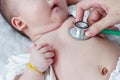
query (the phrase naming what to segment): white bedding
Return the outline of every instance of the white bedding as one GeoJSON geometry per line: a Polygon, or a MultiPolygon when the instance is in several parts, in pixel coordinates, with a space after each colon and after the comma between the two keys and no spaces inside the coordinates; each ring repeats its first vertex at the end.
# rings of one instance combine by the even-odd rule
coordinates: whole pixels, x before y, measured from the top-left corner
{"type": "Polygon", "coordinates": [[[11,55],[21,54],[22,53],[26,51],[31,42],[27,39],[24,37],[20,35],[11,28],[2,17],[0,14],[0,72],[2,70],[4,66],[7,62],[8,57],[11,55]]]}
{"type": "MultiPolygon", "coordinates": [[[[15,55],[25,53],[26,50],[30,47],[31,43],[31,41],[30,41],[24,37],[20,35],[11,28],[2,17],[0,14],[0,29],[1,27],[0,32],[0,71],[2,70],[4,66],[7,62],[8,57],[12,55],[15,55]]],[[[75,12],[75,7],[71,7],[69,10],[73,15],[74,13],[74,17],[76,13],[75,12]]],[[[119,40],[120,42],[120,37],[118,37],[114,36],[114,37],[109,38],[112,39],[118,42],[119,43],[120,43],[119,40]]]]}

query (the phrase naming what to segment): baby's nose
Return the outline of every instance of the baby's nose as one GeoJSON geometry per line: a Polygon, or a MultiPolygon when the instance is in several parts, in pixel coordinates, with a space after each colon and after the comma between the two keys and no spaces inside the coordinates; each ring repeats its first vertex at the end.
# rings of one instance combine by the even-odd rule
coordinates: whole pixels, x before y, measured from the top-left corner
{"type": "Polygon", "coordinates": [[[50,5],[51,9],[55,6],[54,5],[58,4],[57,3],[57,0],[47,0],[49,5],[50,5]]]}

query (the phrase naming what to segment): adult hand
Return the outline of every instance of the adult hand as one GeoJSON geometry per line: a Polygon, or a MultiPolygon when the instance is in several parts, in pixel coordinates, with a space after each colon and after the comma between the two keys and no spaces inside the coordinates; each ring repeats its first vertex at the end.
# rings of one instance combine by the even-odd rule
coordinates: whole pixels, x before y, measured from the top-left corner
{"type": "Polygon", "coordinates": [[[76,21],[81,21],[83,20],[84,12],[84,11],[88,10],[92,10],[90,12],[90,14],[88,18],[88,22],[91,24],[92,24],[90,28],[87,30],[85,34],[90,37],[94,36],[100,32],[102,30],[110,26],[120,23],[120,8],[119,10],[120,6],[120,0],[84,0],[80,2],[77,4],[77,16],[76,21]]]}

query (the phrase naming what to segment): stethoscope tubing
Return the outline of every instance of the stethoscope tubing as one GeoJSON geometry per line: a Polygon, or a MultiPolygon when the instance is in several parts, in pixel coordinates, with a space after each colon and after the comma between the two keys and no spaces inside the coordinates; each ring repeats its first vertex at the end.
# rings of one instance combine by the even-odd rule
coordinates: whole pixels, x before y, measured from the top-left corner
{"type": "Polygon", "coordinates": [[[120,36],[120,31],[116,30],[105,29],[103,30],[98,34],[108,34],[113,35],[120,36]]]}

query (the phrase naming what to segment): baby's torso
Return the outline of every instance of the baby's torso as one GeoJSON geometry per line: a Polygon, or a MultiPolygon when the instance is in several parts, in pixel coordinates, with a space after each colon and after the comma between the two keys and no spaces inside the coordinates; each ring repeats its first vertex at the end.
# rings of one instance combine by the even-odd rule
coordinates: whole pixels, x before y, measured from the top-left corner
{"type": "Polygon", "coordinates": [[[117,63],[119,54],[118,50],[116,48],[117,51],[112,51],[116,49],[110,50],[112,49],[110,48],[109,50],[109,47],[105,47],[103,46],[107,46],[103,44],[101,47],[97,47],[100,45],[95,45],[94,42],[89,44],[91,44],[91,46],[88,44],[83,44],[78,42],[78,44],[76,43],[70,44],[72,45],[66,44],[60,47],[63,47],[59,49],[58,50],[58,51],[56,55],[57,55],[54,66],[55,72],[58,79],[59,80],[109,80],[110,74],[115,68],[117,63]]]}
{"type": "MultiPolygon", "coordinates": [[[[120,52],[117,46],[111,43],[110,41],[102,39],[95,37],[97,38],[92,38],[88,40],[84,41],[77,40],[70,37],[68,31],[71,26],[72,28],[72,24],[71,24],[73,20],[71,19],[70,19],[63,24],[61,28],[54,32],[49,34],[48,36],[56,34],[58,35],[54,38],[54,36],[52,36],[53,38],[51,42],[50,40],[50,44],[56,49],[56,52],[53,66],[57,80],[109,80],[110,73],[115,69],[117,62],[118,59],[120,54],[119,54],[120,52]]],[[[43,42],[48,42],[49,44],[49,41],[45,41],[43,42]]]]}

